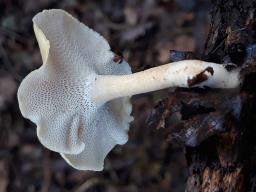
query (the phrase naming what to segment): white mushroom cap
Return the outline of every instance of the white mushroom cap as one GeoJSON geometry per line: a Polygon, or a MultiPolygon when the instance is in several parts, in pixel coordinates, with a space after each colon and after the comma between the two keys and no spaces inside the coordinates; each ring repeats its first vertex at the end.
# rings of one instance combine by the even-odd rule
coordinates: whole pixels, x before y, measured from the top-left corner
{"type": "Polygon", "coordinates": [[[18,90],[18,97],[19,105],[22,115],[29,119],[37,125],[37,134],[40,141],[43,145],[51,150],[61,153],[62,157],[71,165],[77,169],[98,171],[103,169],[103,165],[104,159],[110,150],[117,144],[123,144],[127,142],[127,132],[129,128],[129,124],[132,119],[130,115],[131,111],[131,105],[129,101],[129,97],[121,98],[111,101],[103,105],[100,105],[91,99],[91,92],[92,86],[98,75],[114,75],[130,74],[131,70],[128,64],[124,60],[120,65],[113,61],[114,55],[111,51],[108,43],[104,38],[75,19],[67,13],[61,10],[46,10],[36,15],[33,19],[34,29],[40,49],[43,61],[43,65],[38,69],[30,73],[22,82],[18,90]]]}
{"type": "Polygon", "coordinates": [[[223,65],[196,60],[185,60],[164,65],[133,74],[128,64],[124,61],[119,64],[114,62],[114,54],[110,50],[109,45],[105,39],[97,33],[80,23],[70,15],[61,10],[48,10],[37,14],[33,19],[35,32],[43,59],[43,65],[38,69],[30,73],[23,81],[18,90],[18,100],[22,115],[37,124],[37,135],[42,144],[54,151],[59,152],[66,161],[75,168],[85,170],[102,170],[104,159],[110,150],[117,144],[123,144],[127,142],[127,132],[129,128],[129,124],[132,119],[129,98],[133,95],[166,88],[171,87],[193,87],[208,86],[214,88],[238,88],[241,82],[239,70],[227,71],[223,65]]]}

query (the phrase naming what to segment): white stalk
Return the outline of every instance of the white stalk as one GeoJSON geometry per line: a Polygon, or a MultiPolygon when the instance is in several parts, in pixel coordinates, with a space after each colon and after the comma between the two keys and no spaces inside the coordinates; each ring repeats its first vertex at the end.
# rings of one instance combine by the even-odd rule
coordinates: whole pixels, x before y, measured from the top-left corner
{"type": "Polygon", "coordinates": [[[240,82],[239,71],[235,70],[229,73],[222,65],[196,60],[185,60],[182,61],[171,63],[136,73],[127,75],[104,75],[98,76],[93,87],[93,99],[98,103],[103,103],[111,100],[117,98],[139,94],[171,87],[190,87],[188,80],[190,80],[197,75],[203,72],[207,67],[213,69],[213,74],[207,70],[203,73],[208,79],[200,83],[193,85],[193,87],[198,87],[207,86],[213,88],[235,88],[239,86],[240,82]]]}

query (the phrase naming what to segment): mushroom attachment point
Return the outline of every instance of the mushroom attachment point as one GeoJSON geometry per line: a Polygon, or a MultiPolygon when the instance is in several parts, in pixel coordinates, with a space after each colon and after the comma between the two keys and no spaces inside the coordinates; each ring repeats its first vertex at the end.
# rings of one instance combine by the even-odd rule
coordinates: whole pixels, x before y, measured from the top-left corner
{"type": "Polygon", "coordinates": [[[38,13],[33,19],[33,26],[44,64],[38,69],[31,72],[22,82],[18,90],[18,100],[20,109],[23,116],[29,119],[37,125],[37,135],[41,143],[50,150],[57,152],[73,167],[82,170],[90,170],[99,171],[103,169],[104,161],[106,156],[116,144],[125,144],[128,139],[127,133],[129,129],[129,124],[133,119],[130,114],[132,109],[129,99],[133,95],[170,87],[196,87],[206,86],[216,88],[234,88],[239,86],[240,82],[239,71],[235,70],[229,72],[221,65],[195,60],[179,61],[132,74],[131,69],[127,62],[122,59],[118,59],[118,65],[115,54],[111,51],[108,43],[103,37],[74,18],[63,10],[52,9],[38,13]]]}

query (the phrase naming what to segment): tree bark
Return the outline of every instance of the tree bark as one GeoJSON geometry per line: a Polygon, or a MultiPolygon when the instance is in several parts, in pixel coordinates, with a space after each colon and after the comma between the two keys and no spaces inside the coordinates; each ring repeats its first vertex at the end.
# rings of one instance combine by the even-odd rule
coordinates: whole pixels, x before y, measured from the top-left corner
{"type": "MultiPolygon", "coordinates": [[[[248,74],[244,77],[244,83],[241,89],[233,94],[232,98],[238,98],[239,102],[234,103],[233,108],[227,111],[223,111],[224,122],[221,124],[222,130],[219,134],[213,134],[198,145],[194,146],[186,146],[186,155],[188,170],[188,176],[186,186],[186,192],[220,192],[222,191],[233,192],[256,191],[255,180],[255,167],[256,163],[255,158],[256,129],[255,125],[256,121],[255,114],[256,110],[255,89],[256,78],[254,73],[248,74]],[[238,115],[234,114],[234,110],[241,110],[238,115]]],[[[211,13],[211,29],[205,45],[205,51],[202,59],[222,63],[227,63],[231,62],[240,67],[246,64],[254,65],[253,45],[256,41],[256,21],[255,17],[256,11],[256,1],[230,0],[218,0],[213,2],[213,10],[211,13]]],[[[208,113],[208,117],[214,113],[208,113]]],[[[214,92],[209,94],[215,94],[214,92]]]]}
{"type": "MultiPolygon", "coordinates": [[[[172,143],[185,145],[185,154],[187,162],[188,172],[186,187],[186,192],[239,192],[256,191],[256,87],[256,1],[234,0],[218,0],[213,2],[213,9],[211,13],[211,25],[209,34],[205,44],[205,49],[201,59],[206,61],[220,63],[224,64],[227,70],[240,69],[243,82],[242,88],[230,90],[226,89],[221,90],[204,88],[206,89],[178,89],[174,92],[166,99],[162,100],[155,108],[150,119],[150,123],[158,129],[163,128],[162,130],[167,134],[167,141],[172,143]]],[[[193,57],[194,54],[187,52],[171,51],[171,60],[175,61],[193,57]]]]}

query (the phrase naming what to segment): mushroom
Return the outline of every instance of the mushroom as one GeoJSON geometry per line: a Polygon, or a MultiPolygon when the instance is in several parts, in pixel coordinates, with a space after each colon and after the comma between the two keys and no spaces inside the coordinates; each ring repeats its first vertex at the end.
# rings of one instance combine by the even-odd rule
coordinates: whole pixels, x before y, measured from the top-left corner
{"type": "Polygon", "coordinates": [[[235,70],[228,72],[222,65],[196,60],[187,60],[168,64],[132,74],[130,66],[124,60],[119,64],[115,62],[115,55],[110,49],[108,42],[100,35],[80,22],[64,11],[56,9],[52,10],[46,10],[36,15],[33,19],[33,26],[43,60],[43,65],[26,76],[20,85],[18,91],[18,100],[20,109],[23,116],[29,119],[37,125],[37,135],[41,143],[50,150],[57,152],[73,167],[82,170],[90,170],[99,171],[103,169],[105,157],[116,144],[125,144],[128,139],[127,133],[129,129],[129,124],[133,119],[130,115],[132,109],[129,99],[133,95],[170,87],[176,87],[207,86],[215,88],[234,88],[240,85],[239,71],[235,70]]]}

